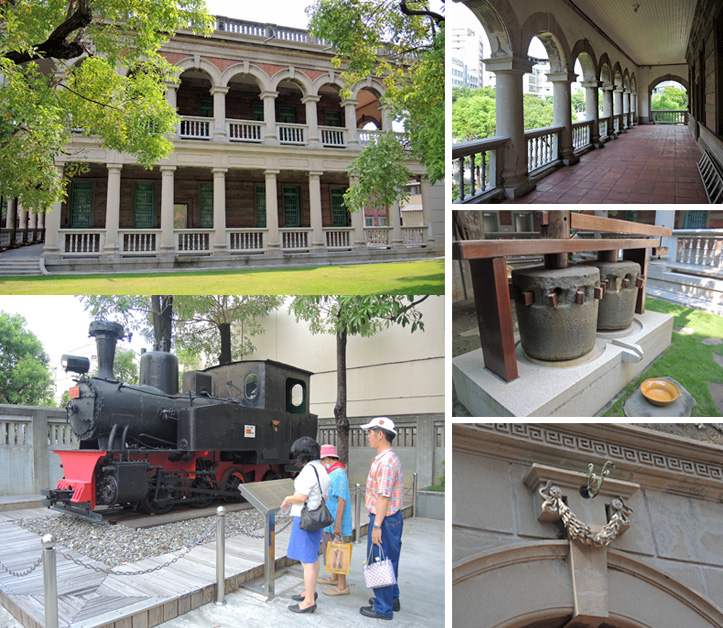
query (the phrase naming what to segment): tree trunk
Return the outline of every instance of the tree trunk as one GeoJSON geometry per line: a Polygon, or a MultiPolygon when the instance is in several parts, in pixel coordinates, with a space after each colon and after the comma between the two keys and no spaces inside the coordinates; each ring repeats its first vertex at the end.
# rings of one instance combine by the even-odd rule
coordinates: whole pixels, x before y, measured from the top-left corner
{"type": "Polygon", "coordinates": [[[171,347],[172,327],[172,312],[173,296],[167,295],[152,295],[151,297],[153,316],[153,321],[155,341],[154,350],[169,351],[171,347]]]}
{"type": "Polygon", "coordinates": [[[465,240],[476,240],[484,238],[484,226],[482,212],[478,210],[458,210],[454,212],[455,225],[460,239],[465,240]]]}
{"type": "Polygon", "coordinates": [[[349,456],[349,421],[346,413],[347,399],[346,356],[347,334],[345,329],[336,333],[337,365],[337,400],[334,409],[334,414],[336,422],[337,444],[337,452],[343,464],[348,468],[349,456]]]}
{"type": "Polygon", "coordinates": [[[221,345],[221,349],[219,359],[219,365],[229,364],[232,360],[231,343],[231,327],[230,323],[219,323],[218,328],[220,333],[221,345]]]}

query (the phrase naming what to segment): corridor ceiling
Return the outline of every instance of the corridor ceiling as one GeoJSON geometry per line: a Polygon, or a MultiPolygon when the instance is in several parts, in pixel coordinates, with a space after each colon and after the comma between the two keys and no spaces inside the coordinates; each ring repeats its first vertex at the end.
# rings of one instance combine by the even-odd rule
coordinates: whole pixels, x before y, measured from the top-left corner
{"type": "Polygon", "coordinates": [[[686,63],[685,53],[697,2],[696,0],[567,0],[585,14],[599,29],[605,33],[626,53],[639,65],[660,65],[686,63]],[[638,4],[638,11],[633,10],[638,4]]]}

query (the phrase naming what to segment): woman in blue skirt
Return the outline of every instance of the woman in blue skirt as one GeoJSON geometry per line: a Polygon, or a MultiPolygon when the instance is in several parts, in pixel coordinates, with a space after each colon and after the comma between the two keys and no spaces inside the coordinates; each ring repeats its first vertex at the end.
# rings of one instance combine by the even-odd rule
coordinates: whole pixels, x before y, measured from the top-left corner
{"type": "Polygon", "coordinates": [[[294,481],[294,495],[286,497],[280,508],[291,507],[290,513],[294,519],[286,557],[300,562],[303,568],[305,589],[303,594],[291,596],[298,604],[288,606],[289,610],[298,613],[313,613],[316,609],[316,597],[315,586],[320,567],[318,558],[323,529],[312,531],[303,530],[299,526],[303,504],[308,501],[308,509],[315,510],[328,495],[330,480],[326,470],[320,461],[320,445],[310,437],[303,437],[296,440],[291,448],[291,455],[302,468],[294,481]]]}

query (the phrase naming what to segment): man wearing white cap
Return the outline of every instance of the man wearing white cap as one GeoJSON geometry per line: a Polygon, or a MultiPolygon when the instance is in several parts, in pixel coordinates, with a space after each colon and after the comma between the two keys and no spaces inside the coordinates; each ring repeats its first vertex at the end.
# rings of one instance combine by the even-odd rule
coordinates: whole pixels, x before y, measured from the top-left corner
{"type": "MultiPolygon", "coordinates": [[[[401,462],[392,448],[392,442],[397,433],[394,422],[387,417],[376,417],[370,423],[360,426],[366,431],[369,444],[377,453],[373,461],[367,478],[365,500],[370,516],[368,535],[367,557],[373,550],[373,559],[378,558],[382,549],[385,558],[391,559],[398,581],[398,567],[403,526],[402,507],[404,487],[401,462]]],[[[375,588],[375,596],[369,600],[370,606],[361,607],[360,612],[363,616],[392,620],[394,611],[400,611],[399,589],[397,584],[391,586],[375,588]]]]}

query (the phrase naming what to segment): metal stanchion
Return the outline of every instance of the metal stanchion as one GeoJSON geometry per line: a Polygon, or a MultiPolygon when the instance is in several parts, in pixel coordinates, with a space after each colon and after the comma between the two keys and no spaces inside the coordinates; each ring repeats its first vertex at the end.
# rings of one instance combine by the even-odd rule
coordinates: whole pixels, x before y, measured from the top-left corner
{"type": "Polygon", "coordinates": [[[216,605],[224,605],[225,583],[225,509],[222,505],[217,508],[216,560],[217,590],[216,605]]]}
{"type": "Polygon", "coordinates": [[[412,492],[413,498],[413,517],[416,518],[417,516],[417,506],[418,484],[418,473],[414,471],[413,476],[413,488],[412,492]]]}
{"type": "Polygon", "coordinates": [[[355,538],[354,542],[359,544],[361,535],[360,531],[361,521],[360,523],[361,501],[361,490],[360,492],[361,485],[358,483],[356,483],[355,488],[355,523],[354,521],[355,538]]]}
{"type": "Polygon", "coordinates": [[[58,607],[57,594],[56,557],[54,546],[56,539],[52,534],[47,534],[42,537],[41,542],[43,549],[42,557],[43,561],[45,624],[46,628],[58,628],[58,607]]]}

